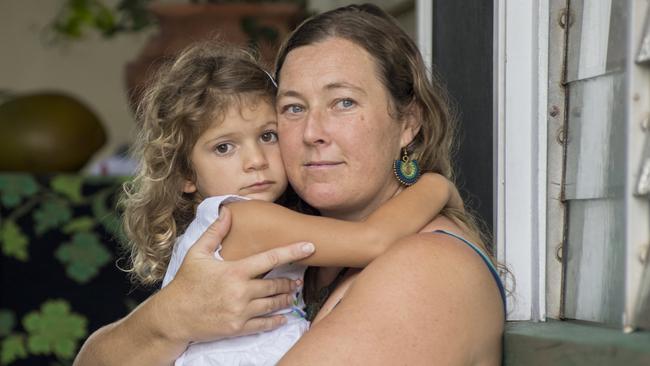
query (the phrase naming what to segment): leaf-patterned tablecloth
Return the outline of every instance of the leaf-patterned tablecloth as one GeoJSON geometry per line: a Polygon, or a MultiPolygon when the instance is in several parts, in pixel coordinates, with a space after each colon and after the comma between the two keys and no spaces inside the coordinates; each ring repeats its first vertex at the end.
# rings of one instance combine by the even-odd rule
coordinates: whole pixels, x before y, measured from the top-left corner
{"type": "Polygon", "coordinates": [[[62,175],[40,176],[1,173],[0,178],[0,271],[1,275],[0,318],[0,365],[70,365],[83,340],[94,330],[123,316],[151,293],[151,289],[137,288],[129,283],[127,274],[118,268],[120,262],[124,263],[124,256],[119,247],[122,236],[119,213],[116,208],[117,197],[126,178],[116,177],[87,177],[79,175],[62,175]]]}

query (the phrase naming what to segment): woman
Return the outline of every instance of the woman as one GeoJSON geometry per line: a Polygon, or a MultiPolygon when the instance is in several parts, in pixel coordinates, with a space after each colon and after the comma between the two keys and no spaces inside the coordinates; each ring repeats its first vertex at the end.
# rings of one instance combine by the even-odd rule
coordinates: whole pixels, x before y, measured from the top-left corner
{"type": "MultiPolygon", "coordinates": [[[[423,62],[415,45],[390,17],[374,6],[353,6],[322,14],[302,24],[290,37],[279,53],[276,70],[279,86],[277,102],[280,142],[288,176],[296,192],[324,215],[349,220],[362,220],[379,205],[401,189],[397,181],[391,177],[391,164],[405,147],[418,160],[423,168],[451,177],[450,151],[452,144],[452,121],[442,91],[427,82],[423,62]]],[[[431,223],[422,233],[407,238],[363,270],[352,286],[349,274],[327,300],[311,329],[285,357],[285,364],[499,364],[504,314],[499,288],[482,259],[469,247],[453,236],[432,231],[442,229],[479,242],[479,238],[470,221],[459,213],[449,212],[431,223]]],[[[319,285],[328,284],[327,273],[322,273],[319,285]]]]}
{"type": "MultiPolygon", "coordinates": [[[[430,170],[452,177],[450,154],[454,126],[442,90],[427,82],[424,64],[414,44],[391,18],[374,6],[352,6],[317,15],[296,29],[280,51],[275,71],[279,82],[277,106],[281,148],[290,182],[301,197],[324,215],[349,220],[363,220],[370,212],[402,189],[393,175],[393,162],[404,154],[418,159],[423,170],[430,170]]],[[[421,233],[403,239],[359,274],[332,268],[322,269],[314,276],[317,287],[328,287],[333,291],[323,305],[311,329],[280,362],[287,365],[374,364],[418,364],[499,365],[504,317],[502,293],[486,261],[454,234],[480,244],[480,235],[469,218],[458,212],[447,212],[429,224],[421,233]]],[[[91,337],[78,357],[78,363],[153,364],[171,362],[192,339],[213,339],[262,329],[278,319],[259,318],[261,300],[270,309],[287,299],[281,294],[271,300],[258,298],[262,295],[288,291],[289,283],[279,283],[283,291],[258,291],[252,296],[251,276],[270,266],[247,267],[250,263],[229,263],[226,268],[206,259],[226,229],[215,223],[214,230],[196,244],[174,282],[120,322],[101,329],[91,337]],[[225,286],[236,279],[240,294],[233,289],[215,292],[212,286],[225,286]],[[190,283],[220,275],[210,286],[203,280],[197,290],[190,283]],[[194,291],[183,299],[174,294],[194,291]]]]}

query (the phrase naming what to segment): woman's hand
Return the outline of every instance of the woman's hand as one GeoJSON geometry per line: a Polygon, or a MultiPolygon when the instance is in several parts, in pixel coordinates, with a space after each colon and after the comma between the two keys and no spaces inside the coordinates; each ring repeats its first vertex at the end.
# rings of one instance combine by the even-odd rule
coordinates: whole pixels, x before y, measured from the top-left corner
{"type": "Polygon", "coordinates": [[[272,312],[289,306],[292,299],[290,295],[297,285],[295,281],[287,279],[256,279],[261,275],[278,266],[308,257],[313,251],[313,245],[300,243],[278,248],[236,261],[223,262],[214,258],[214,252],[229,230],[230,224],[230,215],[227,208],[222,208],[221,218],[213,223],[188,253],[175,279],[166,287],[148,299],[123,319],[100,328],[87,339],[75,360],[75,365],[156,365],[172,363],[185,349],[190,341],[211,340],[259,332],[276,328],[286,320],[283,316],[263,316],[272,312]]]}
{"type": "Polygon", "coordinates": [[[223,206],[219,218],[193,246],[186,256],[176,277],[169,285],[170,298],[175,299],[169,316],[176,318],[174,322],[179,327],[171,334],[177,334],[183,341],[208,341],[228,337],[244,335],[274,329],[286,321],[283,315],[263,316],[276,310],[289,307],[293,299],[290,294],[300,283],[286,279],[256,279],[277,266],[308,257],[314,250],[313,244],[299,243],[287,248],[278,248],[236,261],[219,261],[214,258],[214,252],[227,234],[230,227],[231,219],[230,210],[223,206]]]}

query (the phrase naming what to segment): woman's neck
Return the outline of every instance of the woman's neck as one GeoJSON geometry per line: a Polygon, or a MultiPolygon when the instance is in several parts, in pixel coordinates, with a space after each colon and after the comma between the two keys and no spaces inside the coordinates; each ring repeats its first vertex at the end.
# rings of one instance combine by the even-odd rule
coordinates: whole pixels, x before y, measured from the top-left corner
{"type": "Polygon", "coordinates": [[[388,189],[386,189],[376,195],[372,201],[364,203],[363,206],[357,207],[344,207],[339,209],[325,210],[319,210],[322,216],[348,221],[363,221],[379,207],[387,201],[398,194],[403,190],[403,186],[395,184],[388,189]]]}

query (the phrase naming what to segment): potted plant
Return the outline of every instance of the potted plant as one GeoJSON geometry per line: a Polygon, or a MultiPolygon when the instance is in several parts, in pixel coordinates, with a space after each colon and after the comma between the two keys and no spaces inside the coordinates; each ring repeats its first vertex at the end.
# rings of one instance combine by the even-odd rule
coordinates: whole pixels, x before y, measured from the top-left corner
{"type": "Polygon", "coordinates": [[[159,64],[193,42],[218,35],[225,42],[250,46],[257,49],[263,62],[270,65],[281,40],[304,16],[304,0],[292,1],[261,1],[193,0],[172,3],[148,0],[121,0],[112,8],[105,4],[103,0],[67,0],[49,27],[54,40],[73,40],[81,38],[90,31],[96,31],[106,38],[114,37],[121,33],[138,32],[157,24],[158,30],[145,45],[137,59],[127,64],[125,72],[127,89],[133,105],[137,104],[142,86],[159,64]]]}

